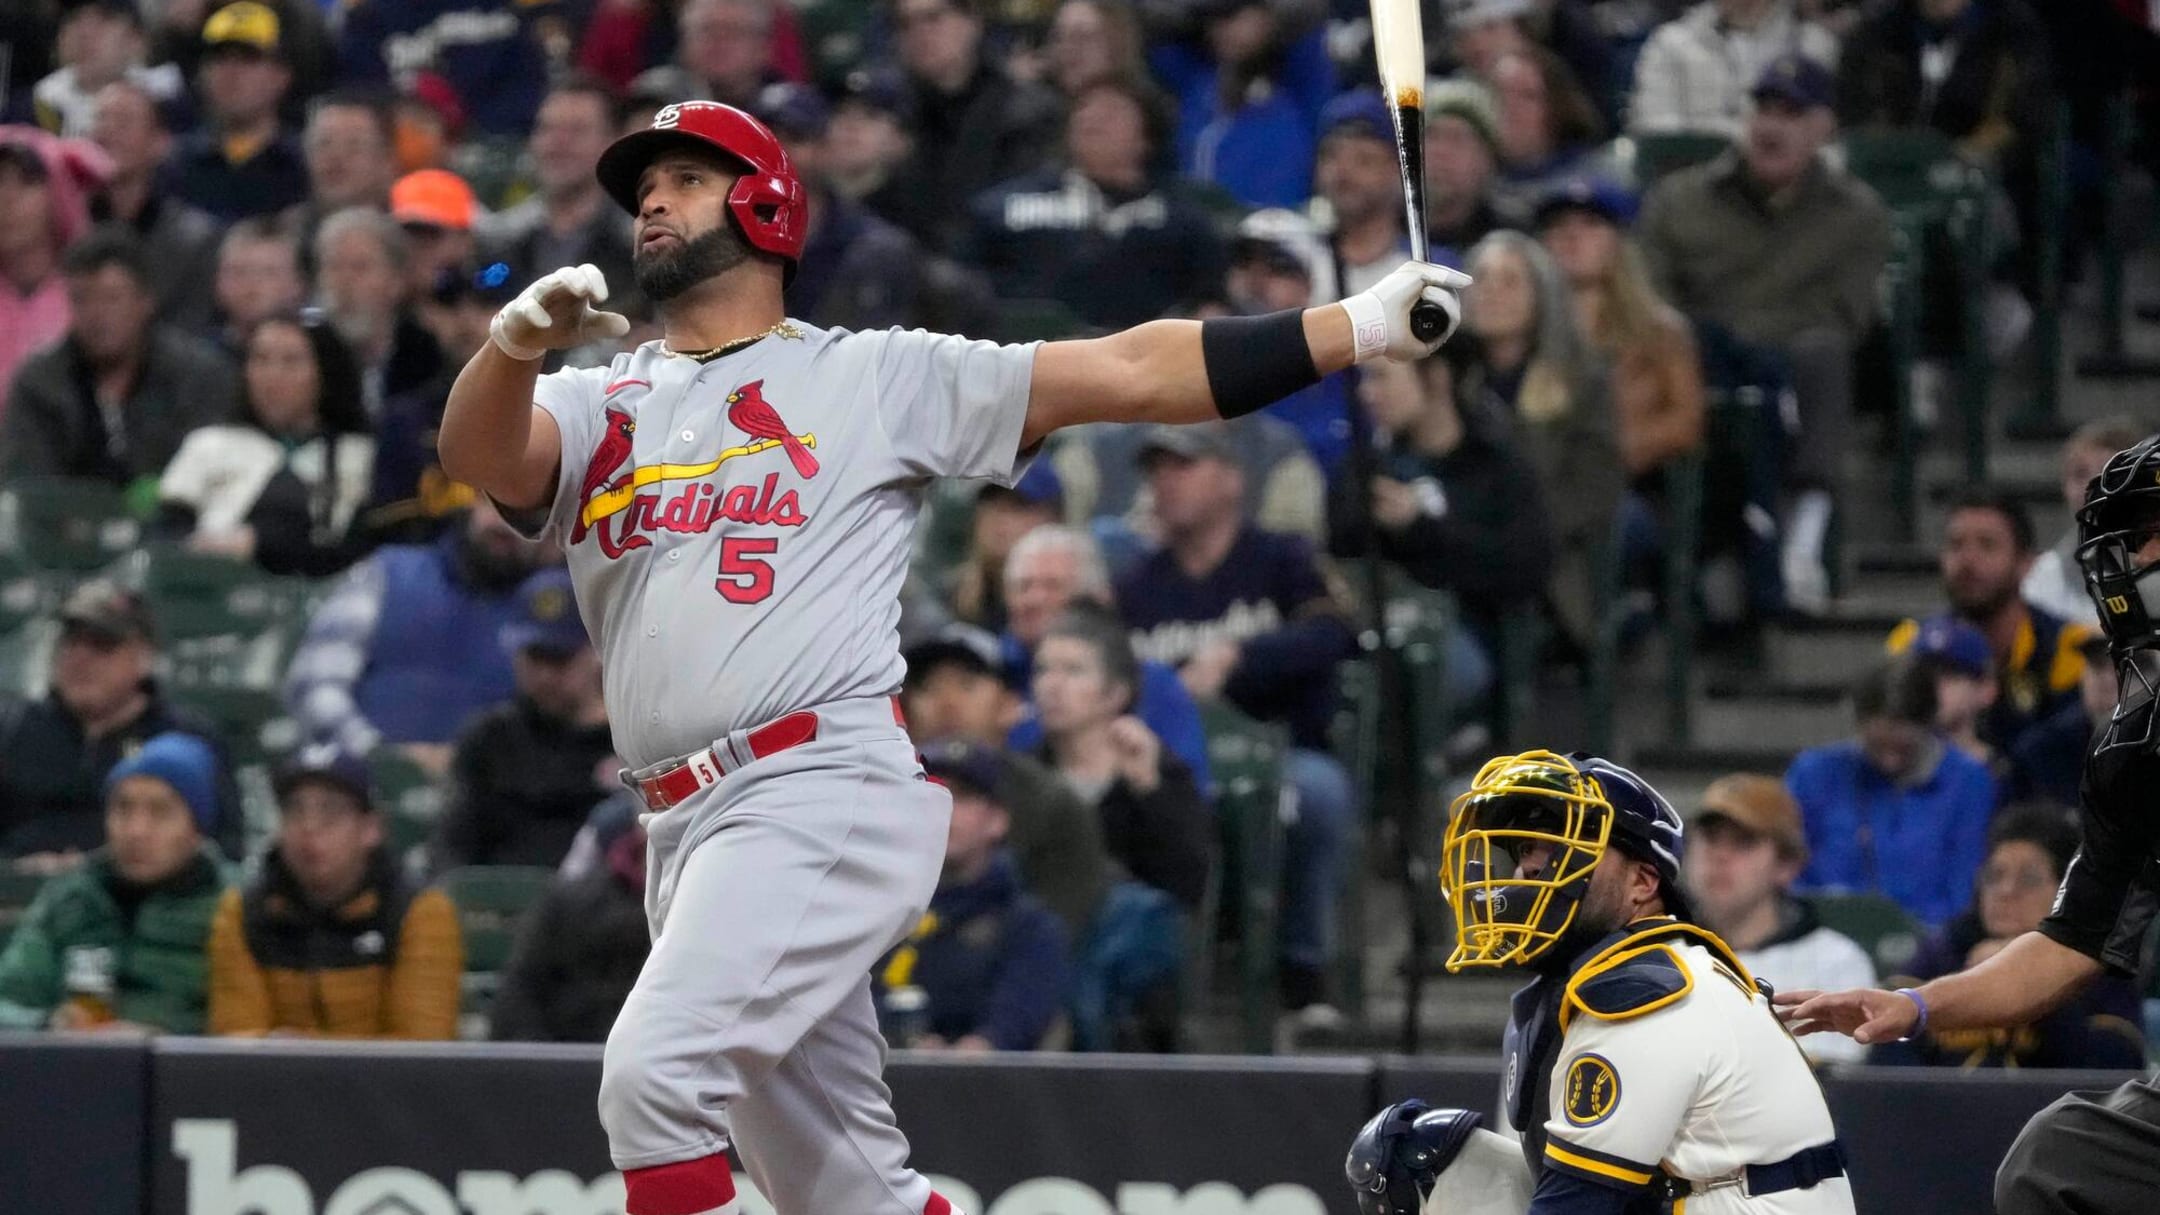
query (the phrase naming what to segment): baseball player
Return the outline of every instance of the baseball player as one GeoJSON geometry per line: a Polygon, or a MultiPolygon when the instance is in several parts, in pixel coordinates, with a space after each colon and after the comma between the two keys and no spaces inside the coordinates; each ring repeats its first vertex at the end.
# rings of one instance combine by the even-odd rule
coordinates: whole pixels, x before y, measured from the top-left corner
{"type": "Polygon", "coordinates": [[[738,1210],[726,1147],[737,1146],[759,1190],[782,1215],[943,1215],[952,1207],[909,1167],[884,1086],[868,971],[917,921],[939,877],[951,800],[925,777],[897,717],[899,592],[926,483],[941,476],[1013,483],[1044,436],[1071,424],[1112,420],[1189,423],[1242,415],[1363,358],[1424,358],[1452,331],[1463,275],[1412,262],[1345,303],[1249,319],[1154,322],[1096,340],[1006,346],[917,331],[827,331],[786,318],[783,298],[812,222],[805,190],[771,131],[736,108],[695,100],[672,105],[606,150],[596,170],[609,195],[632,214],[636,283],[659,310],[663,335],[599,368],[539,375],[544,353],[626,333],[626,319],[602,310],[610,288],[589,264],[547,274],[495,317],[491,340],[459,374],[439,434],[443,467],[563,544],[582,617],[601,648],[615,744],[645,805],[650,852],[647,909],[655,947],[606,1044],[599,1110],[633,1215],[687,1215],[738,1210]],[[1445,331],[1421,341],[1409,320],[1420,299],[1446,311],[1445,331]]]}
{"type": "MultiPolygon", "coordinates": [[[[2088,486],[2079,517],[2078,559],[2121,675],[2118,703],[2087,754],[2080,794],[2081,847],[2065,874],[2049,917],[1974,968],[1930,981],[1917,989],[1779,993],[1776,1001],[1798,1035],[1829,1030],[1869,1043],[1913,1038],[1929,1030],[1998,1028],[2029,1024],[2105,972],[2134,975],[2160,903],[2160,816],[2154,808],[2160,786],[2160,731],[2156,731],[2155,649],[2160,649],[2160,435],[2113,456],[2088,486]]],[[[2141,1077],[2105,1094],[2068,1094],[2030,1120],[1997,1172],[1995,1202],[1999,1215],[2127,1215],[2160,1210],[2160,1085],[2141,1077]]]]}
{"type": "Polygon", "coordinates": [[[1521,1129],[1520,1148],[1481,1128],[1480,1114],[1407,1102],[1381,1111],[1354,1141],[1345,1170],[1366,1215],[1495,1215],[1528,1211],[1535,1215],[1850,1215],[1854,1208],[1843,1157],[1822,1093],[1804,1056],[1773,1014],[1767,993],[1724,942],[1695,924],[1677,884],[1683,846],[1682,821],[1665,799],[1635,774],[1599,757],[1532,752],[1489,762],[1455,805],[1443,848],[1442,881],[1459,933],[1446,968],[1520,967],[1536,976],[1514,996],[1506,1037],[1501,1109],[1507,1126],[1521,1129]]]}

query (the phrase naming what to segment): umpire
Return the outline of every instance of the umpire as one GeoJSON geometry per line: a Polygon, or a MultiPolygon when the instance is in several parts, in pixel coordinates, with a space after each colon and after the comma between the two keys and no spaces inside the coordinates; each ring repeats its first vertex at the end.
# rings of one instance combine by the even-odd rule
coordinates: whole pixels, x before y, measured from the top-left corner
{"type": "MultiPolygon", "coordinates": [[[[2153,812],[2154,789],[2160,789],[2160,731],[2156,731],[2156,650],[2160,650],[2160,435],[2115,455],[2086,489],[2077,555],[2122,676],[2118,703],[2088,753],[2080,792],[2081,843],[2046,921],[1977,967],[1908,990],[1781,993],[1777,998],[1796,1034],[1835,1030],[1866,1044],[1915,1037],[1929,1029],[1991,1028],[2029,1023],[2105,972],[2135,974],[2141,945],[2160,910],[2160,815],[2153,812]]],[[[2160,1201],[2160,1085],[2142,1076],[2108,1093],[2070,1093],[2030,1120],[1996,1175],[1997,1215],[2127,1215],[2152,1211],[2160,1201]]]]}

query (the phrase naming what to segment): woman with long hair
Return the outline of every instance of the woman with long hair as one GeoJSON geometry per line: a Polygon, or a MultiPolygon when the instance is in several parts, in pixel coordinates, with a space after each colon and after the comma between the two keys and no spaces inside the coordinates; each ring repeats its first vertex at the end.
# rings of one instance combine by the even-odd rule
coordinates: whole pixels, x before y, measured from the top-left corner
{"type": "Polygon", "coordinates": [[[1705,408],[1700,361],[1688,322],[1656,293],[1636,245],[1623,230],[1634,214],[1634,199],[1614,183],[1582,178],[1551,193],[1539,206],[1536,225],[1542,242],[1568,284],[1578,325],[1594,351],[1608,363],[1621,458],[1631,479],[1641,477],[1702,442],[1705,408]]]}
{"type": "Polygon", "coordinates": [[[1625,479],[1607,384],[1595,352],[1579,330],[1565,279],[1541,245],[1518,231],[1492,232],[1469,251],[1466,266],[1475,283],[1465,292],[1465,326],[1477,339],[1481,354],[1463,374],[1460,399],[1514,421],[1520,447],[1537,473],[1558,547],[1548,597],[1555,623],[1577,648],[1587,648],[1595,638],[1600,562],[1606,560],[1625,479]]]}
{"type": "Polygon", "coordinates": [[[324,575],[341,569],[360,554],[351,539],[351,521],[370,490],[375,445],[361,398],[360,371],[350,349],[327,322],[310,314],[280,314],[258,323],[246,336],[240,420],[191,432],[160,479],[161,526],[196,551],[250,560],[272,574],[324,575]]]}
{"type": "Polygon", "coordinates": [[[1605,136],[1605,123],[1589,94],[1563,61],[1542,46],[1499,55],[1485,75],[1496,101],[1501,177],[1495,192],[1503,213],[1527,214],[1555,183],[1579,172],[1605,136]]]}

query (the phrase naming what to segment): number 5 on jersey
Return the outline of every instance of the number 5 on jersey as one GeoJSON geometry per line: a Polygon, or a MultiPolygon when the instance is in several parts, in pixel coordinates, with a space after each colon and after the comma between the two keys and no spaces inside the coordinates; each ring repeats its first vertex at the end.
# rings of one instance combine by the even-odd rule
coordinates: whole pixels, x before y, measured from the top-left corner
{"type": "Polygon", "coordinates": [[[771,596],[774,585],[774,569],[767,559],[777,551],[778,538],[767,536],[727,536],[722,538],[719,563],[719,575],[714,586],[722,597],[734,604],[756,604],[771,596]]]}

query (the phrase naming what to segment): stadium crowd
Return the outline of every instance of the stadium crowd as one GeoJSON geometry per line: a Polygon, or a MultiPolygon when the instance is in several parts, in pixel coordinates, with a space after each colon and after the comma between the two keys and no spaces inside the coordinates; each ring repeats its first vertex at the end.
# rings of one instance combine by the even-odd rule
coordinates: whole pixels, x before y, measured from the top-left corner
{"type": "MultiPolygon", "coordinates": [[[[634,326],[620,344],[568,352],[583,367],[658,335],[636,285],[626,220],[591,172],[609,141],[690,97],[742,105],[775,129],[810,189],[810,237],[789,314],[825,327],[924,326],[1013,341],[1326,302],[1366,288],[1409,254],[1392,113],[1374,87],[1363,4],[1301,0],[28,0],[0,19],[0,499],[104,502],[129,529],[110,569],[0,552],[32,608],[0,619],[0,867],[22,905],[0,961],[0,1026],[51,1030],[583,1041],[603,1039],[647,949],[640,809],[619,784],[599,670],[559,557],[440,470],[433,444],[449,386],[502,303],[558,265],[598,265],[634,326]],[[203,621],[161,571],[297,592],[291,619],[203,621]]],[[[1472,273],[1463,332],[1431,361],[1341,373],[1234,425],[1087,430],[1058,440],[1015,487],[935,486],[902,621],[908,726],[956,804],[943,877],[927,914],[875,972],[888,1037],[927,1050],[1176,1049],[1189,1043],[1194,960],[1236,933],[1254,854],[1232,855],[1224,738],[1281,742],[1280,924],[1265,948],[1289,1043],[1331,1040],[1356,868],[1384,829],[1374,762],[1344,742],[1345,672],[1404,606],[1437,604],[1439,757],[1552,742],[1508,714],[1509,686],[1529,678],[1573,698],[1676,608],[1658,570],[1674,545],[1696,552],[1705,644],[1745,656],[1768,620],[1826,612],[1869,417],[1902,408],[1932,427],[1961,331],[2009,358],[2049,288],[2041,198],[2052,165],[2069,163],[2071,215],[2089,207],[2103,112],[2159,60],[2142,6],[2065,0],[1443,0],[1429,7],[1425,221],[1437,259],[1472,273]],[[1974,282],[1930,271],[1915,357],[1887,354],[1884,274],[1907,235],[1894,203],[1846,165],[1845,135],[1904,133],[1981,173],[2000,231],[1974,282]]],[[[2068,860],[2080,757],[2117,690],[2067,538],[2038,537],[2023,499],[1974,485],[1943,512],[1940,610],[1904,622],[1850,695],[1853,735],[1800,752],[1785,773],[1732,773],[1688,806],[1696,910],[1773,984],[1830,989],[1965,968],[2038,922],[2068,860]],[[1874,896],[1920,943],[1893,960],[1824,925],[1815,899],[1874,896]]],[[[1879,1063],[2110,1066],[2143,1058],[2138,987],[2116,978],[2032,1027],[1877,1048],[1879,1063]]],[[[2094,468],[2156,428],[2154,416],[2090,422],[2063,445],[2062,491],[2073,510],[2094,468]]],[[[1862,1048],[1825,1034],[1807,1048],[1849,1062],[1862,1048]]]]}

